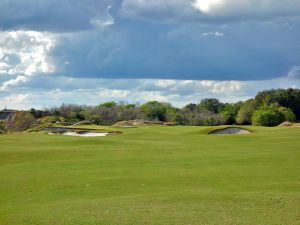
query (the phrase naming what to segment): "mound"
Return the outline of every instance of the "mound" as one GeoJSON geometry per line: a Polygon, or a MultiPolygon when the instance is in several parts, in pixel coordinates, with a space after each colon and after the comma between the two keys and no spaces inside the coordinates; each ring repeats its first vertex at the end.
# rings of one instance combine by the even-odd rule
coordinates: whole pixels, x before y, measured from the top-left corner
{"type": "Polygon", "coordinates": [[[230,128],[219,129],[212,131],[208,134],[212,134],[216,135],[220,134],[250,134],[250,132],[248,130],[240,128],[236,128],[235,126],[235,128],[229,127],[230,128]]]}
{"type": "Polygon", "coordinates": [[[136,119],[134,120],[122,121],[118,122],[113,126],[130,126],[147,125],[163,125],[163,122],[159,121],[155,121],[145,120],[136,119]]]}
{"type": "Polygon", "coordinates": [[[284,122],[279,125],[277,126],[282,127],[289,127],[293,125],[291,122],[284,122]]]}
{"type": "Polygon", "coordinates": [[[72,126],[76,126],[89,125],[93,125],[93,122],[86,120],[82,121],[72,124],[74,125],[72,126]]]}

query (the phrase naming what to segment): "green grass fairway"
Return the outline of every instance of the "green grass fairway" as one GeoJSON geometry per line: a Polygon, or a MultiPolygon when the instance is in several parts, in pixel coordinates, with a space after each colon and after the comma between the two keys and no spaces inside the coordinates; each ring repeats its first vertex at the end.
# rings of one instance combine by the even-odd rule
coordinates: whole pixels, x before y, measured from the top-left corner
{"type": "Polygon", "coordinates": [[[132,129],[123,129],[123,135],[90,138],[40,134],[17,134],[0,136],[0,225],[7,225],[141,225],[269,225],[289,225],[300,224],[300,128],[261,128],[251,127],[255,132],[249,135],[206,135],[202,127],[180,127],[146,126],[132,129]]]}

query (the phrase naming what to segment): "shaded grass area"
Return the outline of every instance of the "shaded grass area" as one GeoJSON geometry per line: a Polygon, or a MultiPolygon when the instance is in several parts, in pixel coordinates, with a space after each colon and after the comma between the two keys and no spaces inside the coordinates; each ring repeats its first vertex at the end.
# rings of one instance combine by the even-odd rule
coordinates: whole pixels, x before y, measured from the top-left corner
{"type": "Polygon", "coordinates": [[[86,138],[39,134],[0,135],[0,224],[26,224],[30,225],[53,224],[74,225],[81,224],[222,224],[300,224],[300,128],[270,128],[250,127],[255,132],[250,135],[227,135],[215,136],[205,135],[207,128],[195,127],[182,127],[147,126],[134,129],[120,129],[124,134],[115,136],[86,138]]]}

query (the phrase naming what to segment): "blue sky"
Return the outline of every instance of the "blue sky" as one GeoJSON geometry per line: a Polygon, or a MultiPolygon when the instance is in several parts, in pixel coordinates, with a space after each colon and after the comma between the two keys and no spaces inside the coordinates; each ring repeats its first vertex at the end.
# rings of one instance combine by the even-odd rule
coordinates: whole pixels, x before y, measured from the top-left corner
{"type": "Polygon", "coordinates": [[[234,0],[61,0],[5,0],[0,2],[0,108],[6,107],[24,109],[31,107],[41,108],[65,103],[88,104],[94,105],[110,100],[140,103],[150,100],[168,101],[180,107],[189,102],[197,102],[206,97],[216,97],[228,103],[253,97],[260,90],[275,88],[300,88],[300,0],[246,0],[238,2],[234,0]]]}

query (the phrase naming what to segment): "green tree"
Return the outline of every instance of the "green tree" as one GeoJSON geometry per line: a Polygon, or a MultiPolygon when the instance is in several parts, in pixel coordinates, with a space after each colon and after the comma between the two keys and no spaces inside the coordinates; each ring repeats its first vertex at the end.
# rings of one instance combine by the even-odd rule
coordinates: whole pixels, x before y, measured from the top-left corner
{"type": "Polygon", "coordinates": [[[172,106],[168,103],[161,103],[157,101],[149,101],[141,106],[141,111],[145,114],[148,119],[153,120],[157,119],[161,121],[166,121],[168,111],[171,110],[172,106]]]}
{"type": "Polygon", "coordinates": [[[238,112],[242,104],[243,103],[239,102],[234,104],[226,103],[225,103],[220,111],[220,114],[227,120],[227,124],[235,124],[236,122],[238,112]]]}
{"type": "Polygon", "coordinates": [[[276,126],[283,122],[285,120],[285,116],[284,115],[278,108],[270,106],[264,106],[255,111],[252,116],[252,125],[259,126],[276,126]]]}
{"type": "Polygon", "coordinates": [[[113,101],[109,101],[111,102],[106,102],[99,105],[99,107],[104,107],[111,108],[117,106],[117,103],[113,101]]]}
{"type": "Polygon", "coordinates": [[[242,104],[239,110],[236,118],[236,122],[239,124],[246,125],[250,125],[251,123],[251,119],[252,115],[257,108],[257,103],[254,99],[250,99],[242,104]]]}
{"type": "Polygon", "coordinates": [[[264,91],[258,93],[255,98],[259,105],[270,105],[276,103],[277,103],[281,106],[288,108],[290,108],[294,113],[297,119],[300,120],[300,89],[294,89],[290,88],[288,89],[275,89],[264,91]]]}
{"type": "Polygon", "coordinates": [[[217,99],[213,98],[209,98],[205,99],[201,100],[202,101],[198,104],[198,108],[201,110],[207,110],[214,113],[219,113],[220,109],[221,109],[223,104],[217,99]]]}
{"type": "Polygon", "coordinates": [[[294,122],[296,121],[296,117],[292,110],[288,108],[284,107],[278,107],[278,109],[284,116],[284,120],[288,122],[294,122]]]}

